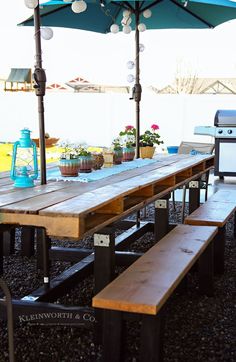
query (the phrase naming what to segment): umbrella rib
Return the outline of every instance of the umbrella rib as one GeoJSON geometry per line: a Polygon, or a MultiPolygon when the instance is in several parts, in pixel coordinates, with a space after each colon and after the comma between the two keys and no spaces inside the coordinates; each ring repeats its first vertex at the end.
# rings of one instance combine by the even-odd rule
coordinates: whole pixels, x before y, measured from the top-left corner
{"type": "MultiPolygon", "coordinates": [[[[157,4],[162,2],[164,0],[157,0],[152,3],[148,5],[141,9],[142,5],[140,8],[140,13],[142,10],[142,12],[146,10],[151,8],[157,4]]],[[[143,2],[144,4],[144,1],[143,2]]]]}
{"type": "Polygon", "coordinates": [[[134,11],[134,8],[129,4],[130,3],[125,1],[123,2],[119,2],[111,1],[112,4],[119,7],[119,8],[123,8],[125,9],[134,11]]]}
{"type": "Polygon", "coordinates": [[[199,20],[203,23],[205,24],[210,28],[214,28],[214,26],[208,22],[203,19],[199,16],[190,11],[188,8],[181,5],[174,0],[169,0],[177,6],[181,8],[183,10],[190,14],[194,17],[199,20]]]}

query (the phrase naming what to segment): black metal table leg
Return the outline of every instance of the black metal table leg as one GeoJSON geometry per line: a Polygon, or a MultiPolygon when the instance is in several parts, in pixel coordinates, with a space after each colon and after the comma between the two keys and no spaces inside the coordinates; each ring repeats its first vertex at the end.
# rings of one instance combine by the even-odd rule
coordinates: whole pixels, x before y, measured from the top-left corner
{"type": "Polygon", "coordinates": [[[21,236],[21,255],[24,256],[30,257],[34,255],[34,242],[35,228],[33,227],[22,227],[21,236]]]}
{"type": "Polygon", "coordinates": [[[189,184],[189,214],[190,214],[197,209],[200,205],[200,184],[199,180],[195,181],[191,181],[189,184]]]}
{"type": "MultiPolygon", "coordinates": [[[[115,237],[113,229],[106,228],[99,233],[94,234],[94,245],[95,253],[94,268],[95,288],[94,293],[96,294],[99,292],[108,284],[114,279],[115,271],[115,237]]],[[[103,310],[96,309],[96,314],[95,312],[97,322],[96,327],[95,333],[96,339],[96,343],[99,344],[102,342],[102,332],[103,314],[103,310]]]]}
{"type": "Polygon", "coordinates": [[[164,199],[156,200],[155,203],[155,222],[154,229],[155,241],[158,241],[168,233],[169,225],[169,195],[164,197],[162,198],[164,199]]]}
{"type": "Polygon", "coordinates": [[[0,276],[3,275],[3,246],[4,234],[4,230],[0,225],[0,276]]]}
{"type": "Polygon", "coordinates": [[[11,229],[4,231],[3,252],[3,254],[6,256],[10,256],[8,255],[14,254],[15,248],[15,230],[16,229],[12,228],[11,229]]]}

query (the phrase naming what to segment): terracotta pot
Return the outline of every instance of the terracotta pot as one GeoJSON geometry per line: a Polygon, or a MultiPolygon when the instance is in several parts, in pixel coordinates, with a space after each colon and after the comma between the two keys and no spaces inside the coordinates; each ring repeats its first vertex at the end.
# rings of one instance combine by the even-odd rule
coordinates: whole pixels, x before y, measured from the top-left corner
{"type": "Polygon", "coordinates": [[[101,169],[102,165],[103,167],[104,162],[104,158],[102,153],[94,153],[93,155],[92,153],[93,161],[93,168],[94,170],[98,170],[101,169]]]}
{"type": "Polygon", "coordinates": [[[133,160],[135,155],[135,151],[134,147],[129,147],[131,148],[123,148],[123,162],[131,161],[133,160]]]}
{"type": "MultiPolygon", "coordinates": [[[[45,138],[45,144],[46,148],[49,148],[55,146],[56,143],[58,142],[59,138],[45,138]]],[[[39,138],[35,139],[31,139],[36,143],[36,145],[38,148],[40,143],[39,138]]]]}
{"type": "Polygon", "coordinates": [[[79,172],[82,173],[88,173],[92,172],[93,163],[93,159],[92,155],[88,155],[90,156],[79,156],[79,172]]]}
{"type": "Polygon", "coordinates": [[[121,164],[123,159],[123,149],[119,149],[121,150],[115,150],[113,151],[114,153],[113,163],[116,164],[121,164]]]}
{"type": "Polygon", "coordinates": [[[140,157],[144,159],[145,158],[149,158],[150,160],[153,156],[155,151],[155,147],[147,146],[145,147],[140,147],[140,157]]]}
{"type": "Polygon", "coordinates": [[[77,159],[61,159],[59,162],[59,168],[62,176],[73,177],[78,176],[79,166],[79,160],[77,159]]]}

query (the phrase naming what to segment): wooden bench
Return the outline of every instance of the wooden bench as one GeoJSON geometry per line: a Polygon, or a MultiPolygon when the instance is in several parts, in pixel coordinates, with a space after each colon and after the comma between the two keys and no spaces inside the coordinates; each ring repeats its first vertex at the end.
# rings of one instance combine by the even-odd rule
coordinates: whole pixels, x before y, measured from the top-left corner
{"type": "Polygon", "coordinates": [[[232,215],[234,215],[236,206],[236,195],[235,191],[226,190],[228,191],[218,191],[203,204],[187,217],[185,219],[185,224],[203,226],[203,225],[212,226],[218,226],[218,232],[215,238],[214,243],[214,268],[216,273],[220,274],[224,274],[224,262],[225,240],[225,227],[227,222],[232,215]]]}
{"type": "Polygon", "coordinates": [[[178,225],[106,287],[93,298],[93,307],[105,309],[104,314],[103,337],[104,357],[104,361],[111,362],[122,361],[121,344],[123,347],[123,340],[121,343],[122,331],[122,317],[124,312],[129,312],[138,314],[142,318],[141,337],[141,356],[140,361],[145,362],[156,361],[160,361],[162,357],[161,336],[163,332],[162,323],[163,306],[184,277],[197,260],[199,261],[199,266],[200,288],[201,292],[212,295],[213,289],[213,250],[211,242],[217,233],[217,227],[207,227],[183,225],[178,225]]]}

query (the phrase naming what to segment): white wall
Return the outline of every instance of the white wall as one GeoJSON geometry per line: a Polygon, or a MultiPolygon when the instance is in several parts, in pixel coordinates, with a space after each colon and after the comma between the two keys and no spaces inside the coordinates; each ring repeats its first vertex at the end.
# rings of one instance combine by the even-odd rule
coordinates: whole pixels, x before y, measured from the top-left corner
{"type": "MultiPolygon", "coordinates": [[[[48,92],[45,98],[45,129],[51,136],[66,139],[84,141],[91,145],[100,145],[109,146],[113,139],[125,125],[131,124],[135,125],[135,102],[130,100],[128,94],[92,94],[48,92]]],[[[166,145],[177,145],[183,140],[206,142],[214,141],[210,136],[198,136],[193,134],[194,126],[201,125],[214,125],[214,117],[217,109],[236,109],[236,95],[157,95],[150,91],[144,89],[141,104],[141,132],[150,127],[151,124],[156,123],[160,126],[160,134],[166,145]]],[[[34,93],[8,92],[0,92],[0,142],[15,141],[19,136],[19,130],[26,127],[32,130],[32,137],[38,137],[38,121],[37,98],[34,93]]]]}

